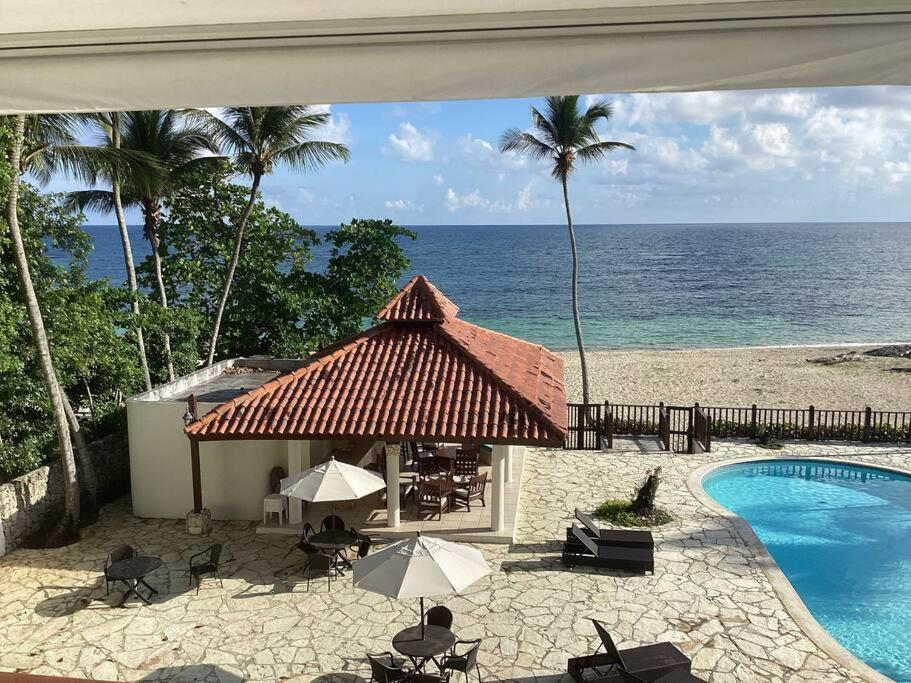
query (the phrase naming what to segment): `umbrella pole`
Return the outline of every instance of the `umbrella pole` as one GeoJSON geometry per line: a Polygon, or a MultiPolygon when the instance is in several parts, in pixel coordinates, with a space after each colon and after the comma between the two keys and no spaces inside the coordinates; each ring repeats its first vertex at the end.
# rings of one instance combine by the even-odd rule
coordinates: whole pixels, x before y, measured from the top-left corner
{"type": "Polygon", "coordinates": [[[424,605],[424,598],[422,597],[420,598],[421,626],[421,635],[422,641],[425,637],[425,628],[424,605]]]}

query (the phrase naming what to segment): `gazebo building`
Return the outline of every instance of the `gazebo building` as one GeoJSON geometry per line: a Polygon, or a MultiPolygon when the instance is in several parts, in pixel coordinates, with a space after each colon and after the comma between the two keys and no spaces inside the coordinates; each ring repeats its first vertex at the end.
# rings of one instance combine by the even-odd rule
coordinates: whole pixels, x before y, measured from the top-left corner
{"type": "MultiPolygon", "coordinates": [[[[562,446],[567,428],[562,361],[545,348],[459,320],[458,307],[422,276],[416,276],[377,314],[378,325],[325,348],[304,361],[273,361],[245,359],[193,383],[192,376],[178,380],[170,398],[166,387],[134,398],[129,406],[135,513],[142,516],[183,516],[192,504],[191,517],[238,518],[260,518],[260,508],[279,466],[287,477],[332,457],[382,472],[387,490],[338,509],[348,524],[390,537],[421,530],[478,541],[510,541],[513,535],[525,446],[562,446]],[[192,499],[184,489],[181,508],[143,511],[144,448],[133,440],[134,421],[138,424],[143,402],[179,402],[188,414],[182,469],[170,476],[191,477],[192,499]],[[402,497],[417,498],[410,486],[422,477],[409,462],[420,444],[481,446],[480,471],[487,475],[484,506],[456,507],[446,514],[432,515],[402,497]],[[252,388],[243,387],[242,380],[268,377],[272,377],[252,388]],[[212,393],[224,400],[213,407],[212,393]],[[212,409],[196,419],[206,406],[212,409]]],[[[317,526],[329,508],[271,497],[279,512],[284,506],[288,515],[271,515],[258,530],[270,533],[298,533],[305,520],[317,526]]]]}

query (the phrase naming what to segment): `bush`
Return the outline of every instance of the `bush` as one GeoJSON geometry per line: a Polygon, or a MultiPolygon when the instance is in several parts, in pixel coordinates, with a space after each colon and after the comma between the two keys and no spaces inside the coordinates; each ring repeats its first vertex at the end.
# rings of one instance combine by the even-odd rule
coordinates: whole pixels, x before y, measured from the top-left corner
{"type": "Polygon", "coordinates": [[[617,526],[636,527],[653,527],[665,524],[673,520],[673,515],[661,508],[657,507],[649,514],[637,514],[632,511],[633,504],[630,500],[616,499],[606,499],[592,512],[595,518],[617,526]]]}

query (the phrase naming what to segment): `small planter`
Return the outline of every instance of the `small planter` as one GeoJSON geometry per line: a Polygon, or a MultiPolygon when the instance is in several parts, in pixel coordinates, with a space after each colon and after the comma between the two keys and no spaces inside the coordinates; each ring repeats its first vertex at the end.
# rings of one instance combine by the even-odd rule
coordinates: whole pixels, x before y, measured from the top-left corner
{"type": "Polygon", "coordinates": [[[208,535],[211,531],[211,510],[204,508],[199,512],[191,511],[186,515],[187,533],[191,535],[208,535]]]}

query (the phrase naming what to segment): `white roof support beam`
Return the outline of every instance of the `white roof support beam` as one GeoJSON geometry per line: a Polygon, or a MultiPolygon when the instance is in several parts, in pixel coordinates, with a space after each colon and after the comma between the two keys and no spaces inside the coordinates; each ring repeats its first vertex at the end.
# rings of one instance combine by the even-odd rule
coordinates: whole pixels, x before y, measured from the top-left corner
{"type": "Polygon", "coordinates": [[[598,92],[695,90],[911,83],[911,5],[905,0],[635,0],[435,0],[333,0],[297,0],[190,2],[175,0],[0,0],[0,112],[69,111],[299,103],[433,100],[598,92]]]}

